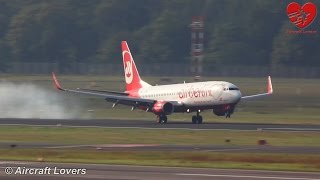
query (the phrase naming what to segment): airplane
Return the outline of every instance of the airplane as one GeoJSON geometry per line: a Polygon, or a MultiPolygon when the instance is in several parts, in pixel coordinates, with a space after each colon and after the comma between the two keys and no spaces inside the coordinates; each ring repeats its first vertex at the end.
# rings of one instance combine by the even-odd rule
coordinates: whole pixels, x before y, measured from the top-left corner
{"type": "Polygon", "coordinates": [[[62,88],[59,83],[54,72],[52,72],[52,78],[57,89],[65,92],[82,94],[101,97],[107,101],[113,103],[112,108],[119,104],[130,106],[132,111],[137,108],[145,111],[154,113],[157,117],[157,122],[161,124],[167,124],[167,116],[173,113],[187,113],[196,112],[196,115],[192,116],[192,124],[201,124],[203,119],[200,113],[205,110],[211,109],[215,115],[230,118],[233,113],[236,106],[242,99],[252,99],[273,94],[272,82],[270,76],[268,76],[268,85],[266,93],[258,94],[243,97],[238,87],[231,83],[223,81],[214,81],[198,82],[152,86],[141,79],[137,68],[129,48],[126,41],[122,41],[122,54],[126,87],[126,91],[122,92],[90,89],[84,89],[78,88],[74,90],[62,88]]]}

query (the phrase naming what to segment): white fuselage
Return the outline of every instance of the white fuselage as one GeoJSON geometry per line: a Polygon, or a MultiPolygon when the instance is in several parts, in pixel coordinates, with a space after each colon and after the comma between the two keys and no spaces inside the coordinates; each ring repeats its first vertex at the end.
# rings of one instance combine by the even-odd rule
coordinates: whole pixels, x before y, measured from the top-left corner
{"type": "Polygon", "coordinates": [[[149,99],[169,101],[175,101],[180,102],[189,107],[193,107],[210,106],[228,104],[235,104],[239,102],[241,98],[241,94],[238,88],[234,85],[228,82],[220,81],[209,81],[205,82],[187,83],[179,84],[175,84],[144,87],[138,90],[138,96],[142,98],[149,99]]]}

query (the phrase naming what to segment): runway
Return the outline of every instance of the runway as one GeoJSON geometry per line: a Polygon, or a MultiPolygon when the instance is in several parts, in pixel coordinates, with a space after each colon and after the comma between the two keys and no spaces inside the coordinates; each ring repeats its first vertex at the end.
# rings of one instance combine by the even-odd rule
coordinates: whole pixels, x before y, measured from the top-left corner
{"type": "Polygon", "coordinates": [[[91,179],[124,180],[164,180],[162,179],[171,180],[179,180],[177,179],[192,180],[196,179],[203,180],[215,179],[224,180],[232,180],[236,179],[247,180],[275,179],[284,180],[320,180],[320,173],[304,172],[295,172],[267,171],[253,170],[219,169],[197,168],[164,167],[140,166],[116,165],[83,164],[65,163],[52,163],[30,162],[15,162],[11,161],[5,162],[6,161],[0,162],[0,179],[6,179],[11,180],[22,179],[39,180],[44,178],[48,180],[55,179],[63,180],[84,179],[82,180],[91,179]],[[34,169],[40,169],[45,169],[43,168],[50,169],[41,175],[34,175],[34,169]],[[19,168],[29,169],[29,172],[25,173],[16,171],[19,168]],[[72,169],[79,169],[81,170],[72,175],[68,174],[72,169]],[[4,172],[11,173],[10,176],[4,172]]]}
{"type": "Polygon", "coordinates": [[[0,125],[18,125],[41,126],[55,126],[78,127],[93,127],[116,128],[125,128],[164,129],[177,129],[200,130],[242,130],[247,131],[254,130],[277,131],[309,131],[320,132],[320,125],[306,124],[267,124],[245,123],[213,123],[193,124],[189,122],[182,122],[172,121],[164,125],[158,124],[154,121],[142,120],[127,120],[105,119],[24,119],[4,118],[0,120],[0,125]]]}

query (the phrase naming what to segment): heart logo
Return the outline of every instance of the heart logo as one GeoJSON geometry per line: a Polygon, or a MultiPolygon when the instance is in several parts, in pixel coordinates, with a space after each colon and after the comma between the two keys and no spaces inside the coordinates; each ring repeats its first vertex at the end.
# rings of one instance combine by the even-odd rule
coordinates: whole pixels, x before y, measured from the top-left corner
{"type": "Polygon", "coordinates": [[[299,28],[302,29],[306,27],[312,23],[316,16],[317,12],[317,10],[316,5],[310,2],[305,3],[302,7],[297,3],[295,2],[291,2],[287,7],[287,14],[291,22],[299,28]]]}

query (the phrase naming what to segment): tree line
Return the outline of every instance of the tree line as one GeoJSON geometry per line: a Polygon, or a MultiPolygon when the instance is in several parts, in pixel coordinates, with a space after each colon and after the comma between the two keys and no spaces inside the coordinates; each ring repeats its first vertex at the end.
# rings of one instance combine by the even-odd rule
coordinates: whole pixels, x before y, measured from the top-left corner
{"type": "MultiPolygon", "coordinates": [[[[136,61],[142,63],[163,62],[190,63],[190,56],[191,34],[189,25],[193,16],[203,16],[205,20],[205,43],[204,47],[205,55],[204,62],[207,68],[223,65],[244,65],[267,66],[314,67],[320,65],[320,37],[319,32],[312,34],[289,34],[288,30],[300,30],[289,21],[286,12],[286,7],[291,1],[284,0],[280,1],[250,0],[246,1],[224,0],[164,0],[158,1],[148,0],[16,0],[0,0],[0,67],[4,68],[8,64],[12,62],[53,62],[64,64],[75,62],[100,63],[120,63],[121,55],[120,44],[121,40],[127,40],[136,61]]],[[[320,16],[305,30],[313,30],[320,31],[320,16]]],[[[313,1],[319,7],[319,1],[313,1]]],[[[300,1],[301,4],[309,1],[300,1]]]]}

